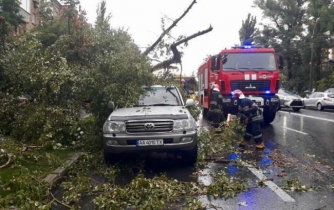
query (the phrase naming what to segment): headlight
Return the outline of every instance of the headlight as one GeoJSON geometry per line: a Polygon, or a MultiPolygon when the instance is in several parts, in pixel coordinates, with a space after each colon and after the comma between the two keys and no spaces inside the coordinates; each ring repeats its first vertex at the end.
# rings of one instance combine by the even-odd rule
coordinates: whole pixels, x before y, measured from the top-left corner
{"type": "Polygon", "coordinates": [[[104,124],[103,129],[103,133],[120,133],[125,132],[125,124],[124,122],[112,121],[106,121],[104,124]]]}
{"type": "Polygon", "coordinates": [[[286,101],[291,101],[292,99],[288,97],[284,97],[283,100],[286,101]]]}
{"type": "Polygon", "coordinates": [[[194,130],[195,128],[195,121],[192,119],[185,119],[181,120],[175,120],[174,123],[173,129],[174,131],[187,130],[194,130]]]}

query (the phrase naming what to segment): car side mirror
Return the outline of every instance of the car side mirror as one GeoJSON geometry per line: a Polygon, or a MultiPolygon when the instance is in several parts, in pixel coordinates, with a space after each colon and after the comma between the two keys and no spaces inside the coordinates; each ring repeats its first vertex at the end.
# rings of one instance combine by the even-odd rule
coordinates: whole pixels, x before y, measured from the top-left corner
{"type": "Polygon", "coordinates": [[[111,101],[109,101],[108,104],[108,110],[109,108],[112,112],[114,110],[115,106],[113,102],[111,101]]]}
{"type": "Polygon", "coordinates": [[[193,106],[195,105],[195,103],[194,99],[189,99],[191,98],[187,99],[186,103],[186,107],[193,106]]]}

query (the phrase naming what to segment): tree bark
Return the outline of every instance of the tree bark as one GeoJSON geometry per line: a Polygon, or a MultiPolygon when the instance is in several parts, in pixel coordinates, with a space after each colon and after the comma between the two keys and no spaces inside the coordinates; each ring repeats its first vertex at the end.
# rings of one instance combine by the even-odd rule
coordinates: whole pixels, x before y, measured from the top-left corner
{"type": "Polygon", "coordinates": [[[172,44],[170,47],[173,53],[173,57],[158,64],[154,66],[149,70],[152,72],[153,72],[160,69],[164,69],[168,68],[171,64],[177,63],[181,63],[181,55],[177,48],[177,46],[190,40],[207,33],[213,30],[211,24],[210,27],[207,29],[203,31],[199,31],[199,32],[185,38],[177,42],[172,44]]]}
{"type": "Polygon", "coordinates": [[[147,56],[151,51],[153,51],[156,46],[160,43],[164,36],[168,34],[177,24],[190,10],[195,3],[197,3],[196,0],[193,0],[192,2],[184,13],[177,19],[164,31],[163,32],[155,42],[143,52],[143,55],[147,56]]]}

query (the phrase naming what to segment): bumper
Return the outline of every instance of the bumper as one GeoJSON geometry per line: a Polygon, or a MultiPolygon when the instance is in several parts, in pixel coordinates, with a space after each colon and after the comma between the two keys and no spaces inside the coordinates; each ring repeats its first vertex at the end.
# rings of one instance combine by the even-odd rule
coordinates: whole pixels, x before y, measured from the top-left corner
{"type": "Polygon", "coordinates": [[[190,150],[194,148],[197,144],[197,131],[189,131],[185,134],[181,133],[183,132],[177,133],[172,133],[174,132],[169,133],[155,134],[139,134],[135,135],[123,134],[117,134],[115,137],[111,134],[103,134],[103,142],[104,150],[109,153],[119,154],[120,153],[129,153],[152,152],[163,152],[183,150],[190,150]],[[156,140],[159,139],[163,139],[163,145],[138,146],[137,143],[138,140],[156,140]],[[118,144],[111,144],[107,142],[110,140],[112,140],[118,144]],[[188,141],[183,142],[182,139],[187,139],[188,141]]]}
{"type": "Polygon", "coordinates": [[[281,104],[281,107],[294,108],[303,108],[304,106],[304,105],[303,101],[299,100],[294,100],[292,101],[283,101],[283,104],[281,104]]]}
{"type": "MultiPolygon", "coordinates": [[[[247,98],[248,98],[255,102],[259,107],[264,108],[274,109],[275,110],[279,108],[280,102],[279,98],[275,96],[265,96],[259,95],[261,96],[247,96],[247,98]]],[[[237,99],[233,97],[223,97],[223,109],[230,110],[227,112],[234,114],[238,112],[238,106],[239,104],[238,99],[237,99]]]]}

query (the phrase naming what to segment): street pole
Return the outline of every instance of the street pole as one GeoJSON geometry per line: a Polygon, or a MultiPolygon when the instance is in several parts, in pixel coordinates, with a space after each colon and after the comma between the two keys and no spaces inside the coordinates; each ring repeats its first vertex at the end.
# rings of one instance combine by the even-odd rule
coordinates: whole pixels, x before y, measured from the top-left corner
{"type": "Polygon", "coordinates": [[[311,56],[310,65],[309,80],[309,94],[313,93],[312,92],[312,82],[313,84],[312,77],[313,65],[313,61],[314,45],[314,40],[315,30],[318,22],[320,18],[318,17],[316,20],[313,30],[312,36],[311,39],[311,56]]]}

